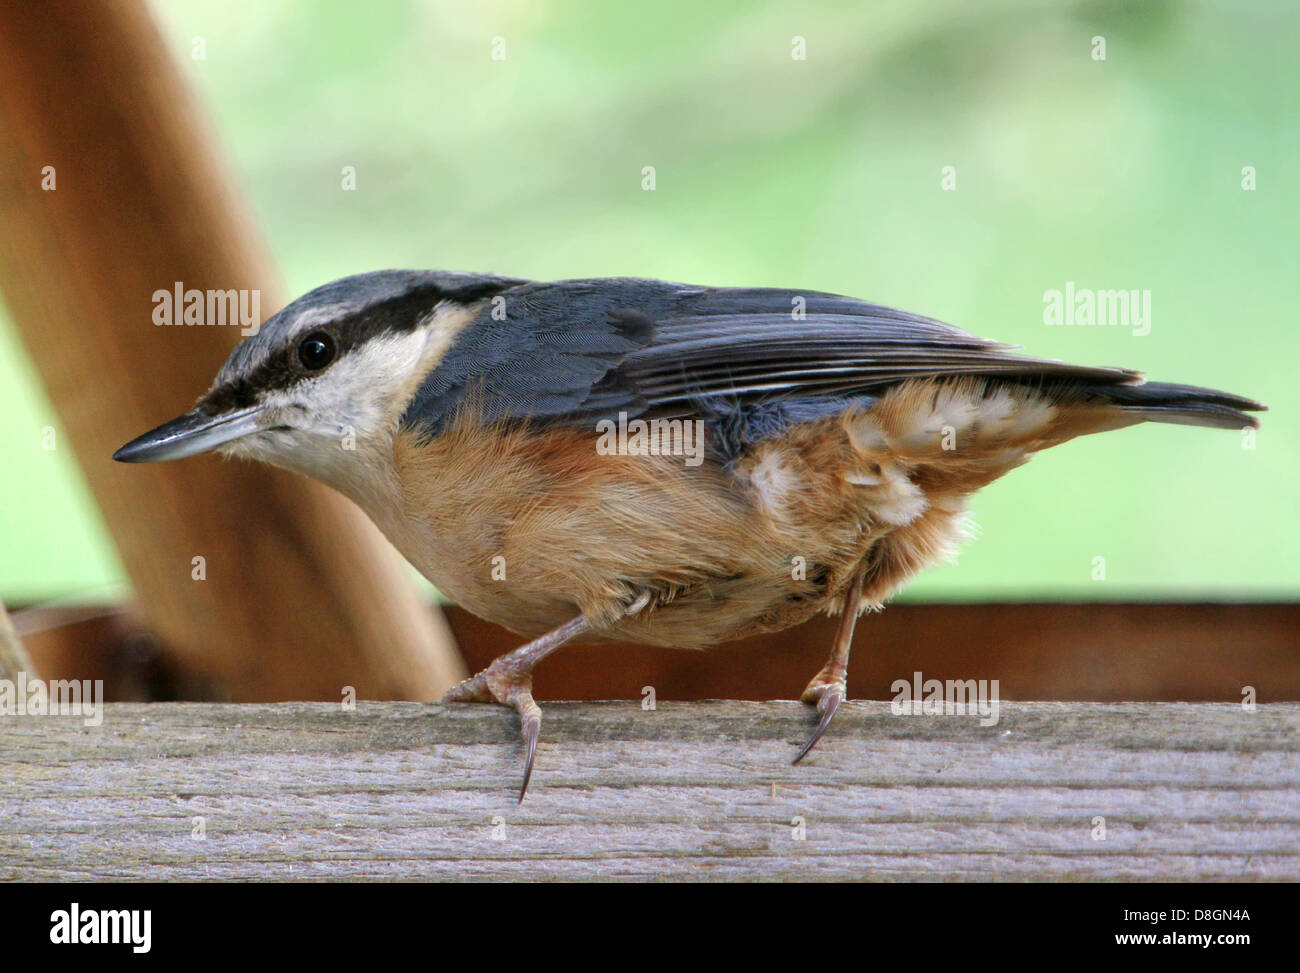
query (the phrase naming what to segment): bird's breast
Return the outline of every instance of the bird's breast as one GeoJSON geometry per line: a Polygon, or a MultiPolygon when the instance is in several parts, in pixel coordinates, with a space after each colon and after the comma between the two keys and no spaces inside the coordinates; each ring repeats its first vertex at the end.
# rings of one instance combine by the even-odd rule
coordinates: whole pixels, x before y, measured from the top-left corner
{"type": "Polygon", "coordinates": [[[404,429],[393,442],[400,498],[392,510],[372,515],[403,554],[446,595],[472,612],[529,637],[540,634],[583,612],[601,634],[684,648],[790,626],[825,608],[835,610],[856,571],[868,575],[863,604],[876,604],[921,568],[951,554],[964,535],[966,497],[1049,441],[1056,410],[1028,392],[990,394],[980,382],[915,382],[896,387],[871,406],[796,425],[751,448],[730,464],[687,462],[687,456],[613,449],[599,428],[453,422],[434,439],[404,429]]]}

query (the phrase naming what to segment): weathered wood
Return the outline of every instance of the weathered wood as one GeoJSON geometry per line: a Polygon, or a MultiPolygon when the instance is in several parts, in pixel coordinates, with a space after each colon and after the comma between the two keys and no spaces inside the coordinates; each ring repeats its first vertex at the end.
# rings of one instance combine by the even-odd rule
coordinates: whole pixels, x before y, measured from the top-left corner
{"type": "Polygon", "coordinates": [[[0,880],[139,879],[820,879],[1251,880],[1300,878],[1300,703],[1263,705],[1251,713],[1233,704],[1002,703],[999,724],[983,728],[973,716],[892,716],[888,702],[847,703],[828,736],[799,768],[788,764],[813,725],[811,710],[797,703],[660,703],[653,712],[634,701],[547,705],[537,774],[526,802],[514,803],[521,759],[515,717],[497,706],[360,703],[352,713],[330,704],[232,705],[166,704],[110,706],[97,729],[72,716],[0,720],[0,880]],[[1095,837],[1098,817],[1105,818],[1105,840],[1095,837]],[[193,838],[200,817],[207,836],[193,838]]]}
{"type": "Polygon", "coordinates": [[[188,672],[214,681],[220,694],[239,700],[337,699],[344,684],[372,697],[428,699],[456,682],[465,672],[443,619],[422,605],[399,558],[358,509],[320,485],[260,465],[224,464],[210,457],[144,467],[115,464],[109,457],[123,442],[191,407],[241,334],[231,326],[166,327],[154,324],[154,294],[176,288],[260,293],[260,317],[279,309],[284,294],[212,133],[141,0],[49,0],[38,5],[0,5],[0,291],[67,432],[59,448],[72,448],[122,557],[152,629],[188,672]]]}

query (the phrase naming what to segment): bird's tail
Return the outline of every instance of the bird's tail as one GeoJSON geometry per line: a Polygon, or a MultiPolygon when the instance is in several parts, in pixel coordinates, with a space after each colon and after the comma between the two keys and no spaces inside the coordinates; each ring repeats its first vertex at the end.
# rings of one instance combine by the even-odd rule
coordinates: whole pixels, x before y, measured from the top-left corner
{"type": "Polygon", "coordinates": [[[1125,418],[1133,423],[1147,421],[1229,429],[1258,428],[1258,420],[1250,412],[1267,411],[1267,407],[1251,399],[1208,388],[1170,383],[1151,382],[1142,384],[1092,385],[1082,390],[1089,399],[1101,401],[1119,406],[1125,418]]]}

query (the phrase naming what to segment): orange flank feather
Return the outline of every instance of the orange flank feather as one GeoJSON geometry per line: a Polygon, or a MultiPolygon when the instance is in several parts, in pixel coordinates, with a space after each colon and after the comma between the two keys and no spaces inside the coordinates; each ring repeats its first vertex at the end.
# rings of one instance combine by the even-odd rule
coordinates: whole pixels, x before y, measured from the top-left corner
{"type": "Polygon", "coordinates": [[[865,573],[861,607],[875,607],[923,567],[952,556],[966,534],[968,496],[1026,460],[1031,453],[1078,435],[1135,422],[1105,403],[1058,404],[1027,386],[963,378],[906,382],[890,389],[871,407],[792,427],[783,436],[758,444],[728,467],[712,461],[689,467],[680,456],[599,454],[596,429],[480,424],[468,409],[432,442],[403,431],[394,441],[398,509],[369,510],[397,547],[450,598],[484,617],[530,638],[550,630],[581,613],[591,622],[592,635],[687,649],[793,626],[819,611],[838,612],[855,573],[865,573]]]}

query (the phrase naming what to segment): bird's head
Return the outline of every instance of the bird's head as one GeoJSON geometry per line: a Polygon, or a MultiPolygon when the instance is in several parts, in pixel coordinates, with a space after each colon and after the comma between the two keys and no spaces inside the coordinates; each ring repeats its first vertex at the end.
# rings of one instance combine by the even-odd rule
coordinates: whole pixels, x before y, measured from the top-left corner
{"type": "Polygon", "coordinates": [[[343,278],[318,288],[286,306],[235,348],[212,384],[193,409],[122,446],[113,457],[122,462],[149,462],[182,458],[209,451],[261,460],[340,486],[354,477],[358,446],[389,436],[421,380],[440,359],[486,298],[517,282],[503,278],[446,272],[394,270],[343,278]]]}

